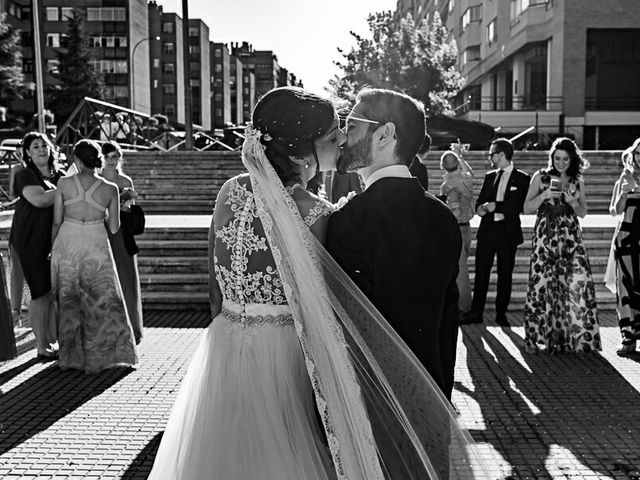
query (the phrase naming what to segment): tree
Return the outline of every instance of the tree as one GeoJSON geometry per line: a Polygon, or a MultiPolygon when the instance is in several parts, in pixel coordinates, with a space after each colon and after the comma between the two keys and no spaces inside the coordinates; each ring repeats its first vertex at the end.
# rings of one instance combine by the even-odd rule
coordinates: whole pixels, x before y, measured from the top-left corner
{"type": "Polygon", "coordinates": [[[63,38],[62,48],[56,49],[58,63],[57,70],[50,73],[58,82],[49,88],[49,106],[53,111],[58,122],[64,122],[84,97],[99,97],[102,83],[100,75],[91,67],[92,54],[88,47],[88,40],[84,30],[84,19],[75,7],[72,14],[68,19],[68,29],[67,36],[63,38]]]}
{"type": "Polygon", "coordinates": [[[448,33],[436,12],[430,25],[425,21],[416,26],[410,14],[398,22],[391,11],[370,14],[367,20],[372,35],[371,39],[365,38],[351,31],[357,45],[347,53],[339,49],[344,59],[336,64],[343,72],[330,81],[331,90],[339,97],[352,100],[360,89],[366,86],[398,90],[422,101],[431,113],[451,113],[450,99],[458,93],[462,85],[462,79],[456,68],[458,52],[454,41],[447,41],[448,33]]]}
{"type": "Polygon", "coordinates": [[[5,21],[5,16],[3,13],[0,17],[0,105],[7,106],[13,99],[20,98],[24,87],[24,76],[22,70],[22,60],[19,31],[16,30],[5,21]]]}

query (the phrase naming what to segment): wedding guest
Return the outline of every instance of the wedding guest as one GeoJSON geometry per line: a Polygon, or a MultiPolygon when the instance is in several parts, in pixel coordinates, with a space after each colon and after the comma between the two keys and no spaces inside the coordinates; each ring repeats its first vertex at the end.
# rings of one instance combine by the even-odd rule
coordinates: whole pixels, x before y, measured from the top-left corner
{"type": "Polygon", "coordinates": [[[0,278],[1,282],[0,289],[0,361],[10,360],[17,355],[15,335],[14,334],[14,325],[9,298],[7,293],[6,278],[3,259],[0,253],[0,278]]]}
{"type": "Polygon", "coordinates": [[[117,186],[99,177],[95,171],[102,166],[100,147],[92,140],[81,140],[73,148],[73,160],[78,173],[62,178],[55,196],[53,226],[51,234],[53,245],[51,252],[51,273],[53,294],[59,307],[59,361],[61,369],[71,368],[93,373],[116,366],[130,366],[137,363],[133,332],[127,314],[117,277],[104,224],[105,214],[108,210],[108,227],[111,234],[116,234],[120,228],[119,211],[119,198],[117,186]]]}
{"type": "Polygon", "coordinates": [[[121,227],[115,235],[110,232],[107,224],[107,231],[117,270],[128,314],[134,333],[136,343],[140,342],[143,336],[143,316],[140,283],[136,256],[139,251],[131,231],[126,228],[126,221],[123,217],[130,214],[132,204],[137,196],[131,178],[123,173],[122,166],[122,151],[120,145],[115,142],[108,142],[103,144],[101,149],[104,157],[104,166],[102,170],[102,177],[115,184],[118,188],[120,196],[121,227]]]}
{"type": "Polygon", "coordinates": [[[511,295],[512,276],[517,248],[523,241],[520,217],[530,181],[529,175],[515,168],[512,161],[514,149],[511,141],[505,138],[499,138],[492,142],[489,153],[489,161],[495,169],[485,175],[482,187],[476,202],[476,213],[482,217],[477,233],[477,243],[476,247],[474,289],[471,310],[467,316],[460,320],[462,324],[482,323],[490,276],[495,257],[497,256],[497,273],[498,279],[496,301],[496,323],[501,326],[510,326],[506,316],[511,295]]]}
{"type": "Polygon", "coordinates": [[[549,353],[564,352],[589,352],[602,349],[597,316],[594,284],[578,218],[587,214],[586,194],[582,172],[586,165],[573,141],[567,138],[559,138],[551,145],[548,167],[533,174],[523,211],[528,214],[536,213],[528,287],[524,313],[525,333],[525,345],[528,352],[545,351],[549,353]]]}
{"type": "Polygon", "coordinates": [[[622,341],[615,352],[621,357],[635,352],[637,341],[640,337],[640,280],[637,267],[640,261],[640,239],[638,235],[640,228],[640,138],[637,138],[629,148],[623,152],[623,170],[620,177],[616,182],[613,191],[610,208],[610,213],[621,218],[614,235],[615,283],[616,298],[617,302],[616,309],[622,341]]]}
{"type": "Polygon", "coordinates": [[[427,158],[430,151],[432,139],[428,133],[425,133],[425,138],[418,152],[415,156],[409,168],[411,175],[418,178],[419,182],[425,191],[428,191],[429,185],[429,181],[427,165],[427,158]]]}
{"type": "Polygon", "coordinates": [[[39,359],[56,358],[56,324],[51,292],[50,266],[49,255],[51,248],[51,231],[53,219],[53,204],[57,182],[62,175],[62,171],[57,169],[54,160],[54,155],[44,134],[36,132],[29,132],[22,141],[22,157],[25,167],[16,172],[14,182],[14,193],[19,197],[14,214],[9,241],[10,249],[14,251],[21,264],[25,279],[30,289],[31,299],[29,307],[29,320],[35,336],[37,353],[39,359]]]}
{"type": "Polygon", "coordinates": [[[462,158],[462,146],[458,143],[453,145],[453,151],[444,152],[440,159],[440,168],[445,171],[443,176],[444,180],[440,188],[440,194],[457,219],[462,239],[462,247],[459,262],[459,269],[456,281],[459,293],[458,307],[461,317],[468,313],[471,307],[472,298],[470,280],[467,262],[471,247],[472,236],[470,221],[475,213],[473,203],[473,171],[467,162],[462,158]]]}

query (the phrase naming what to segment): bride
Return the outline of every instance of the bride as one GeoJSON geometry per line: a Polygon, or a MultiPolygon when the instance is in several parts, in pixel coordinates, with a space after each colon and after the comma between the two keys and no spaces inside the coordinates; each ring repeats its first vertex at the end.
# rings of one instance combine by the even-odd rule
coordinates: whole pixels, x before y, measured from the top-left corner
{"type": "Polygon", "coordinates": [[[226,182],[218,195],[210,232],[210,290],[213,321],[202,338],[186,374],[158,450],[150,479],[272,480],[489,478],[469,435],[458,426],[454,411],[431,378],[398,336],[322,248],[328,216],[335,207],[306,190],[306,183],[319,171],[334,170],[344,139],[334,107],[329,101],[298,88],[287,87],[271,90],[256,105],[243,147],[242,158],[248,172],[226,182]]]}

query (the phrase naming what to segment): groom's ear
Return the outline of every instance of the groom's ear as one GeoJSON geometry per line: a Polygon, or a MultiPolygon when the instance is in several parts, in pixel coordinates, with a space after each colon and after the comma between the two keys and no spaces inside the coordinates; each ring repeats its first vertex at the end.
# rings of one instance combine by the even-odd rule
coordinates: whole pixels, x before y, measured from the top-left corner
{"type": "Polygon", "coordinates": [[[374,138],[378,147],[380,148],[384,148],[390,143],[396,141],[396,125],[392,122],[388,122],[378,128],[374,135],[374,138]]]}

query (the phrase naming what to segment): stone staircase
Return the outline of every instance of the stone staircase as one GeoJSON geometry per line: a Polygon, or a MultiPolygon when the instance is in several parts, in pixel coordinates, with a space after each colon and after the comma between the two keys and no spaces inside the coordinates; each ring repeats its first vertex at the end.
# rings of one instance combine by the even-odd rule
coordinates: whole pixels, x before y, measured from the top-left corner
{"type": "MultiPolygon", "coordinates": [[[[133,178],[136,190],[140,193],[139,203],[147,213],[148,223],[145,233],[137,238],[141,251],[138,257],[144,304],[145,308],[204,310],[208,308],[207,240],[209,220],[201,215],[210,215],[219,189],[226,180],[244,170],[237,152],[193,152],[159,153],[125,153],[124,171],[133,178]],[[182,222],[152,220],[161,215],[178,215],[182,222]]],[[[612,187],[620,172],[619,152],[585,152],[592,165],[585,174],[588,196],[589,213],[607,213],[612,187]]],[[[583,230],[593,270],[600,309],[611,310],[615,305],[615,298],[602,284],[613,228],[602,226],[589,226],[583,230]]],[[[518,251],[514,276],[511,310],[522,310],[527,284],[531,231],[530,227],[525,229],[525,242],[518,251]]],[[[547,165],[547,156],[542,152],[517,152],[515,162],[519,168],[531,173],[547,165]]],[[[466,152],[465,157],[474,169],[476,193],[480,189],[483,176],[488,167],[486,152],[466,152]]],[[[440,152],[432,152],[429,158],[432,163],[429,167],[431,191],[435,193],[441,181],[441,175],[438,166],[440,152]]],[[[492,310],[495,292],[495,274],[493,274],[486,309],[492,310]]],[[[8,236],[8,225],[1,228],[0,246],[5,252],[8,236]]],[[[6,185],[6,169],[0,169],[0,184],[6,185]]],[[[469,260],[470,269],[473,276],[473,255],[469,260]]]]}

